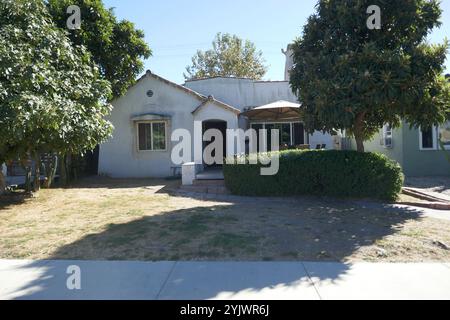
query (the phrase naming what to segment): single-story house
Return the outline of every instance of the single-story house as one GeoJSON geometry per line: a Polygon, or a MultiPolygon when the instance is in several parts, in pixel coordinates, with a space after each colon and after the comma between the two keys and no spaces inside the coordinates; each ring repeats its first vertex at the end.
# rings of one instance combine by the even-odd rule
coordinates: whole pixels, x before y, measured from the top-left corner
{"type": "MultiPolygon", "coordinates": [[[[226,129],[272,129],[280,129],[280,145],[291,146],[308,145],[312,149],[356,149],[354,141],[349,138],[316,132],[312,134],[307,133],[300,118],[293,110],[300,107],[297,97],[293,93],[289,84],[289,71],[292,66],[292,51],[289,45],[287,50],[282,52],[286,55],[285,79],[281,81],[258,81],[242,78],[217,77],[188,81],[183,85],[177,84],[148,71],[128,91],[124,96],[113,101],[114,108],[109,118],[115,127],[113,137],[100,146],[98,173],[116,177],[166,177],[174,174],[178,166],[172,162],[171,154],[174,144],[171,140],[171,134],[177,129],[187,129],[194,138],[194,123],[201,123],[201,130],[217,129],[224,133],[226,129]]],[[[365,142],[366,151],[380,152],[399,162],[407,176],[450,175],[450,122],[438,127],[416,129],[403,122],[400,128],[395,128],[385,125],[371,141],[365,142]],[[441,150],[441,142],[447,151],[441,150]]],[[[243,148],[231,150],[226,140],[224,154],[244,152],[243,148]]],[[[194,142],[204,148],[208,145],[198,136],[194,142]]],[[[195,150],[193,144],[190,161],[194,161],[195,150]]]]}
{"type": "MultiPolygon", "coordinates": [[[[338,141],[330,135],[319,132],[307,134],[299,117],[291,112],[298,105],[296,96],[292,93],[288,81],[256,81],[248,79],[219,77],[189,81],[182,85],[171,82],[151,72],[147,71],[125,95],[112,102],[114,107],[109,119],[115,127],[113,137],[100,146],[99,163],[99,173],[113,177],[167,177],[173,175],[177,166],[172,162],[171,155],[174,144],[171,140],[171,133],[177,129],[187,129],[194,136],[194,122],[201,122],[203,131],[210,129],[217,129],[224,133],[226,129],[266,129],[270,132],[272,128],[280,130],[280,144],[289,146],[309,145],[313,148],[335,149],[338,141]]],[[[243,147],[231,153],[244,152],[243,147]]],[[[206,146],[201,140],[192,142],[206,146]]],[[[228,143],[224,142],[225,147],[228,148],[228,143]]],[[[190,153],[194,155],[193,148],[190,153]]]]}

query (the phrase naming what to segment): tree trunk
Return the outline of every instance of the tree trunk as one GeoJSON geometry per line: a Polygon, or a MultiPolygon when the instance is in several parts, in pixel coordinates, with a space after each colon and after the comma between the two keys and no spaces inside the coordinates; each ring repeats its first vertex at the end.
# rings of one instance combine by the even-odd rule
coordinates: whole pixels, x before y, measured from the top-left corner
{"type": "Polygon", "coordinates": [[[70,178],[70,155],[62,154],[60,157],[60,178],[61,184],[62,186],[66,186],[69,184],[70,178]]]}
{"type": "Polygon", "coordinates": [[[40,154],[38,153],[37,152],[34,156],[35,166],[35,173],[33,185],[33,191],[36,192],[40,191],[40,176],[41,176],[40,172],[41,162],[40,154]]]}
{"type": "Polygon", "coordinates": [[[0,195],[1,195],[5,192],[6,188],[6,183],[5,178],[3,174],[3,172],[4,171],[0,170],[0,195]]]}
{"type": "Polygon", "coordinates": [[[46,178],[44,185],[45,188],[50,188],[53,182],[54,178],[56,174],[56,166],[57,160],[56,155],[52,154],[48,159],[45,164],[46,178]]]}
{"type": "Polygon", "coordinates": [[[32,185],[31,187],[32,181],[32,169],[28,159],[21,159],[21,165],[25,172],[25,190],[28,194],[29,193],[32,191],[32,185]]]}
{"type": "Polygon", "coordinates": [[[364,121],[365,113],[358,113],[356,117],[353,131],[356,143],[358,153],[359,152],[364,152],[364,139],[365,141],[364,134],[364,121]]]}

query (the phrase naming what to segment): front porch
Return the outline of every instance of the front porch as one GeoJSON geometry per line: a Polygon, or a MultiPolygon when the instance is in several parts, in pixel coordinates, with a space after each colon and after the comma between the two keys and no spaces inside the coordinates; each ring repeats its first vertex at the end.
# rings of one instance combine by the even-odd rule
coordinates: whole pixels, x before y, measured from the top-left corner
{"type": "Polygon", "coordinates": [[[224,180],[224,178],[223,171],[221,166],[217,166],[213,167],[205,167],[202,172],[197,173],[196,178],[196,180],[224,180]]]}
{"type": "Polygon", "coordinates": [[[301,106],[300,104],[281,100],[279,101],[246,110],[246,111],[240,114],[247,119],[248,124],[248,128],[256,130],[258,142],[258,152],[260,148],[260,131],[265,130],[266,150],[271,152],[271,134],[272,130],[278,130],[279,134],[279,150],[296,149],[336,149],[337,147],[331,135],[320,132],[316,132],[310,135],[306,130],[300,114],[301,106]]]}

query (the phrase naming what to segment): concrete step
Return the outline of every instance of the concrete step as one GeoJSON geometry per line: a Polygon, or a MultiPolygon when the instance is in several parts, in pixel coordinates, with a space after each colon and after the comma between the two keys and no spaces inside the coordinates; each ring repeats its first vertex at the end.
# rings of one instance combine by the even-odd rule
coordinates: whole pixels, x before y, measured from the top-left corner
{"type": "Polygon", "coordinates": [[[435,193],[432,194],[419,189],[407,187],[403,187],[402,190],[403,193],[417,198],[431,202],[435,202],[450,203],[449,199],[444,195],[438,195],[440,194],[435,195],[435,193]]]}
{"type": "Polygon", "coordinates": [[[197,179],[193,181],[193,185],[198,186],[225,186],[225,184],[224,180],[209,180],[197,179]]]}
{"type": "Polygon", "coordinates": [[[200,193],[207,193],[208,189],[207,187],[203,186],[197,186],[193,185],[185,186],[187,185],[182,185],[180,188],[181,191],[189,192],[200,193]]]}
{"type": "Polygon", "coordinates": [[[198,193],[209,194],[229,194],[229,193],[228,189],[224,186],[217,186],[211,185],[207,186],[197,185],[192,185],[190,186],[182,186],[181,185],[180,190],[186,192],[198,193]]]}

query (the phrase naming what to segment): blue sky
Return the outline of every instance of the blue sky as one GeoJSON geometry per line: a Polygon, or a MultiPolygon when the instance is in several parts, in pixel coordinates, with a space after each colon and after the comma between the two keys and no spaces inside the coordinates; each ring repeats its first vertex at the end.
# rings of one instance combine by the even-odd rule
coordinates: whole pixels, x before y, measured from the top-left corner
{"type": "MultiPolygon", "coordinates": [[[[265,77],[266,80],[283,80],[285,59],[281,51],[287,44],[300,35],[303,26],[306,22],[308,16],[313,13],[316,0],[197,0],[190,1],[182,0],[104,0],[107,7],[115,7],[115,14],[122,19],[127,19],[135,23],[138,28],[144,30],[147,41],[153,51],[153,56],[146,61],[146,68],[172,81],[179,83],[184,83],[183,73],[197,49],[206,50],[210,48],[212,40],[217,32],[228,32],[253,41],[262,52],[269,69],[265,77]]],[[[441,42],[445,37],[450,35],[450,0],[443,0],[442,5],[444,12],[441,20],[443,24],[439,30],[435,30],[430,37],[430,42],[441,42]]],[[[447,63],[447,69],[450,73],[450,54],[447,63]]]]}

